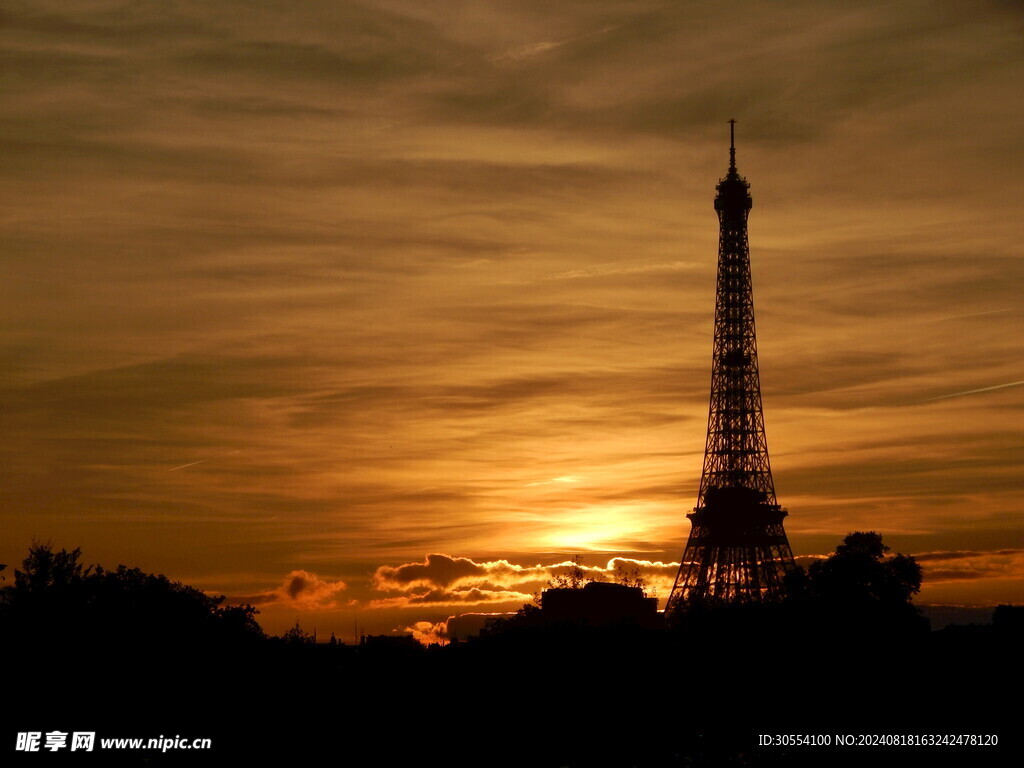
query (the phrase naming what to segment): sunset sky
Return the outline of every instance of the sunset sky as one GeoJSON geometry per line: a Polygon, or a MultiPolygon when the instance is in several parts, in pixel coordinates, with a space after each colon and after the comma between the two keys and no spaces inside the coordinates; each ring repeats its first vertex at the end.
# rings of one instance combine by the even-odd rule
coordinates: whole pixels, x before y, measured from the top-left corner
{"type": "Polygon", "coordinates": [[[926,567],[921,603],[977,605],[1024,601],[1024,313],[1022,309],[1024,8],[1016,2],[738,2],[403,0],[372,2],[8,0],[0,11],[3,275],[0,561],[17,567],[33,539],[82,550],[85,561],[135,566],[258,606],[268,632],[294,625],[351,641],[353,630],[437,632],[449,615],[515,610],[576,553],[596,572],[635,560],[664,599],[686,540],[699,480],[707,417],[718,226],[711,201],[728,162],[728,119],[737,119],[738,170],[751,182],[750,240],[765,420],[775,482],[795,554],[827,555],[848,531],[872,529],[926,567]]]}

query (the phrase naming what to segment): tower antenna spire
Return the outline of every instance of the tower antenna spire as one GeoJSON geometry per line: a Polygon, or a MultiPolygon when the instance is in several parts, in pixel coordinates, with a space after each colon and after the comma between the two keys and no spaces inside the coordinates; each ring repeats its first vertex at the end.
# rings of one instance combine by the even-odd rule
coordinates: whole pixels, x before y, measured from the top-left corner
{"type": "Polygon", "coordinates": [[[734,130],[736,120],[731,118],[728,122],[730,123],[730,171],[736,171],[735,153],[734,130]]]}

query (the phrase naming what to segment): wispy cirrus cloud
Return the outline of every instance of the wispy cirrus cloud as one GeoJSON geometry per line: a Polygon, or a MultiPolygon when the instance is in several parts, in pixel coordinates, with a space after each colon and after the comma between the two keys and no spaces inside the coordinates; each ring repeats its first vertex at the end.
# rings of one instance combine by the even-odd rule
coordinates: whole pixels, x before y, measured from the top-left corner
{"type": "Polygon", "coordinates": [[[1024,549],[1002,549],[989,551],[944,551],[920,553],[913,556],[922,565],[925,579],[932,582],[972,581],[982,579],[1024,579],[1024,549]]]}

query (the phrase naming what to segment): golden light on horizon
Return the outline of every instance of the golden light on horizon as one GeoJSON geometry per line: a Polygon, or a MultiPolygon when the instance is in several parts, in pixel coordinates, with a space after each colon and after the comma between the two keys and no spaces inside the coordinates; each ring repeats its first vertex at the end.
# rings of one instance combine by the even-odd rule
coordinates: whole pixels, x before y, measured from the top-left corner
{"type": "Polygon", "coordinates": [[[603,553],[638,552],[636,542],[648,540],[652,532],[652,521],[658,519],[663,511],[662,505],[645,502],[608,505],[588,505],[568,510],[552,510],[544,516],[545,531],[537,536],[537,546],[540,551],[575,553],[599,552],[603,553]]]}

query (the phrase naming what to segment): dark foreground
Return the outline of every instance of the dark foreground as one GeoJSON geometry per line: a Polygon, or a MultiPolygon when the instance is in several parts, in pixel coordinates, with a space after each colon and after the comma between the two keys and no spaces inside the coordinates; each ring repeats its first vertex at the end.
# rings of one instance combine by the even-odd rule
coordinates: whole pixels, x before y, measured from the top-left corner
{"type": "Polygon", "coordinates": [[[979,627],[892,636],[871,632],[801,629],[783,633],[758,619],[687,632],[630,628],[521,628],[474,642],[422,649],[399,643],[371,643],[363,647],[254,643],[246,647],[187,647],[125,636],[119,644],[34,645],[7,649],[3,764],[238,764],[253,760],[282,764],[320,762],[359,766],[500,765],[555,766],[852,766],[1015,765],[1022,755],[1020,632],[979,627]],[[17,732],[96,732],[95,751],[15,752],[17,732]],[[99,749],[101,737],[211,739],[210,750],[99,749]],[[800,738],[828,743],[801,747],[800,738]]]}

